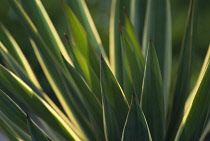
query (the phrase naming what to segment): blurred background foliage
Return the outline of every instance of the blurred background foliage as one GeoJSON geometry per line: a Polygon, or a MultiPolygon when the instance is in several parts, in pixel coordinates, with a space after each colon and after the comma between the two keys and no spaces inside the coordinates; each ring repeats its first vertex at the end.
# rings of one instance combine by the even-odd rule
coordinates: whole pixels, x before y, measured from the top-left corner
{"type": "MultiPolygon", "coordinates": [[[[31,64],[32,68],[34,69],[39,80],[41,84],[47,93],[51,93],[52,92],[45,78],[32,50],[31,51],[30,44],[28,38],[27,33],[24,28],[18,20],[10,6],[7,0],[0,0],[0,21],[7,27],[22,49],[31,64]]],[[[197,31],[197,37],[195,43],[196,43],[195,47],[193,51],[193,59],[192,86],[197,78],[198,72],[200,71],[201,65],[208,47],[210,39],[210,5],[210,1],[206,0],[199,0],[198,12],[197,31]]],[[[174,74],[175,75],[177,63],[176,64],[180,50],[186,21],[189,0],[171,0],[172,20],[172,33],[173,53],[173,61],[172,78],[174,74]]],[[[110,12],[111,0],[86,0],[88,6],[91,13],[96,26],[100,35],[106,51],[108,55],[109,43],[108,44],[109,39],[108,35],[109,29],[109,20],[110,12]]],[[[64,44],[66,43],[63,33],[67,32],[67,25],[64,16],[62,6],[60,0],[42,0],[43,4],[47,11],[64,44]]],[[[0,33],[0,38],[4,38],[1,35],[1,30],[0,33]]],[[[1,59],[1,63],[3,63],[1,59]]]]}

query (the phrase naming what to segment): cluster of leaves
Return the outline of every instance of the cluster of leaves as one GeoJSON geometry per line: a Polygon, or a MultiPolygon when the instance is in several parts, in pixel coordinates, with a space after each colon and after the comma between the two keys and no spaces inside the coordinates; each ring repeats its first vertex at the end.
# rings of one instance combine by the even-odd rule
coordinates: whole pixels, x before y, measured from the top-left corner
{"type": "Polygon", "coordinates": [[[23,53],[18,45],[7,29],[1,24],[2,35],[0,45],[0,52],[5,61],[6,67],[0,64],[0,83],[11,92],[7,94],[0,90],[0,119],[1,129],[10,140],[31,140],[35,141],[60,140],[82,140],[86,141],[91,140],[105,140],[110,141],[127,140],[137,141],[141,140],[146,141],[161,141],[165,140],[170,141],[177,140],[190,141],[202,139],[210,131],[209,121],[210,99],[210,92],[209,88],[210,80],[210,50],[209,48],[196,84],[191,93],[189,88],[192,65],[191,62],[191,54],[194,44],[195,36],[194,32],[197,12],[196,8],[197,4],[195,0],[190,1],[187,23],[181,51],[178,70],[174,86],[171,86],[171,62],[172,58],[171,43],[171,29],[170,6],[169,0],[160,1],[156,0],[135,0],[131,1],[112,0],[110,23],[110,57],[107,57],[101,41],[88,9],[84,0],[71,0],[63,1],[63,7],[69,27],[69,33],[64,34],[68,46],[64,46],[40,0],[21,1],[15,0],[8,0],[13,9],[28,32],[31,45],[43,71],[61,106],[61,108],[50,99],[49,95],[44,92],[41,86],[23,53]],[[32,111],[39,119],[50,137],[12,100],[10,94],[32,111]],[[124,4],[129,12],[124,9],[124,13],[120,12],[124,4]],[[171,91],[170,87],[175,87],[171,91]]]}

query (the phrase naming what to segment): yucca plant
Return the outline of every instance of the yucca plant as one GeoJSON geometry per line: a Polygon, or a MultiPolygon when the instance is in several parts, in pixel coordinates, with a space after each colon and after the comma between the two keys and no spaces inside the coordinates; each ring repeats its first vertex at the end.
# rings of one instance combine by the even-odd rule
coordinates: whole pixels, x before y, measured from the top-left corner
{"type": "Polygon", "coordinates": [[[209,48],[194,89],[190,90],[190,82],[192,66],[192,51],[196,38],[195,33],[197,17],[197,0],[190,0],[185,32],[179,58],[179,64],[175,78],[171,79],[172,57],[172,41],[170,4],[169,0],[134,0],[130,1],[112,0],[110,20],[110,33],[109,57],[105,52],[100,38],[84,0],[70,0],[62,1],[63,7],[69,29],[63,37],[59,37],[47,13],[40,0],[8,0],[15,13],[28,32],[30,42],[34,52],[45,75],[59,102],[54,102],[51,98],[53,94],[45,93],[30,65],[20,48],[5,26],[1,24],[0,52],[5,63],[0,66],[0,81],[2,88],[0,92],[0,129],[10,140],[39,141],[51,140],[64,141],[78,140],[87,141],[117,141],[121,140],[130,141],[194,141],[203,140],[210,130],[209,122],[210,98],[210,48],[209,48]],[[30,110],[28,114],[16,104],[20,103],[30,110]],[[30,118],[35,115],[39,120],[39,126],[30,118]],[[61,38],[66,38],[66,45],[62,44],[61,38]]]}

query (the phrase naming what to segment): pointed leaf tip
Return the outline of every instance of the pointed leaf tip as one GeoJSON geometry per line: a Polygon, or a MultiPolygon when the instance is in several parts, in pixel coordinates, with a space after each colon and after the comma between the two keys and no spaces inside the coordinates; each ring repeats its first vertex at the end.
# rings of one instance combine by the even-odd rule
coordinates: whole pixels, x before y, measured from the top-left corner
{"type": "Polygon", "coordinates": [[[102,62],[103,58],[102,54],[101,53],[100,58],[102,62]]]}
{"type": "Polygon", "coordinates": [[[123,6],[123,11],[126,17],[127,15],[128,17],[128,14],[125,6],[123,6]]]}
{"type": "Polygon", "coordinates": [[[27,119],[30,120],[30,118],[27,112],[26,113],[27,119]]]}
{"type": "Polygon", "coordinates": [[[152,40],[152,37],[150,35],[150,39],[149,41],[151,44],[152,40]]]}
{"type": "Polygon", "coordinates": [[[65,33],[64,32],[64,36],[68,41],[69,39],[69,38],[67,34],[65,33]]]}
{"type": "Polygon", "coordinates": [[[118,22],[122,28],[123,25],[120,19],[118,19],[118,22]]]}

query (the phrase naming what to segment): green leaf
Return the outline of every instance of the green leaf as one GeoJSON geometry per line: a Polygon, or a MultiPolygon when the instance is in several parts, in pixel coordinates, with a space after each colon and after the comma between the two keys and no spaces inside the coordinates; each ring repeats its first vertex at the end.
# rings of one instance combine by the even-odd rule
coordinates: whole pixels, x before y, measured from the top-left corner
{"type": "Polygon", "coordinates": [[[189,140],[191,141],[195,141],[199,140],[209,120],[210,106],[210,92],[209,88],[210,80],[210,60],[208,60],[204,75],[197,91],[191,107],[189,110],[189,111],[185,116],[180,127],[176,137],[176,140],[183,141],[189,140]],[[199,115],[198,113],[199,110],[199,115]]]}
{"type": "Polygon", "coordinates": [[[136,33],[139,43],[141,44],[142,39],[143,35],[144,23],[145,20],[146,6],[147,1],[145,0],[132,0],[130,5],[130,16],[131,22],[134,27],[134,29],[136,33]]]}
{"type": "Polygon", "coordinates": [[[0,113],[0,122],[1,120],[2,124],[5,124],[5,127],[3,127],[8,129],[5,129],[10,138],[16,138],[12,140],[27,140],[31,141],[30,134],[29,136],[28,131],[25,131],[20,128],[22,127],[18,127],[12,120],[9,120],[13,118],[14,117],[9,117],[5,115],[1,110],[0,113]],[[11,135],[12,134],[14,135],[11,135]]]}
{"type": "Polygon", "coordinates": [[[93,92],[98,96],[100,101],[101,101],[101,93],[99,79],[100,75],[100,71],[99,56],[95,55],[97,54],[95,48],[88,44],[88,39],[86,33],[84,29],[72,11],[67,5],[65,2],[64,5],[68,18],[70,25],[70,32],[73,36],[73,38],[75,45],[72,43],[67,35],[65,35],[67,38],[68,43],[70,50],[71,57],[73,61],[73,63],[75,67],[80,73],[86,81],[93,92]]]}
{"type": "Polygon", "coordinates": [[[170,121],[168,127],[167,140],[170,141],[174,140],[177,131],[179,127],[183,117],[184,113],[184,107],[187,99],[190,93],[190,80],[191,75],[192,65],[191,60],[192,62],[192,56],[191,56],[195,38],[195,31],[196,25],[195,27],[196,13],[196,0],[191,0],[193,1],[190,1],[189,9],[188,13],[186,26],[185,30],[185,34],[183,40],[179,61],[179,64],[177,72],[177,77],[175,81],[174,91],[173,91],[171,108],[169,108],[170,112],[169,115],[170,121]]]}
{"type": "Polygon", "coordinates": [[[19,127],[26,132],[27,130],[27,124],[25,118],[24,120],[25,115],[23,111],[4,93],[0,90],[0,105],[1,103],[0,109],[5,115],[11,119],[13,123],[14,123],[19,127]]]}
{"type": "Polygon", "coordinates": [[[25,83],[16,76],[1,65],[0,66],[0,81],[2,85],[3,85],[11,91],[13,95],[17,98],[23,103],[30,109],[34,112],[41,118],[50,125],[51,129],[52,128],[61,134],[62,136],[71,140],[72,139],[72,135],[75,139],[77,137],[71,128],[74,127],[69,122],[63,119],[52,109],[50,105],[49,105],[35,93],[34,93],[32,89],[28,87],[25,83]]]}
{"type": "Polygon", "coordinates": [[[27,113],[27,123],[30,135],[31,135],[32,141],[49,141],[43,133],[43,132],[39,127],[34,124],[28,115],[27,113]]]}
{"type": "Polygon", "coordinates": [[[88,109],[87,111],[91,112],[92,115],[94,115],[94,118],[97,119],[96,121],[91,123],[95,130],[97,130],[97,134],[101,137],[97,139],[103,138],[103,131],[100,131],[104,129],[99,129],[103,127],[102,118],[102,110],[101,99],[101,95],[99,100],[98,95],[94,95],[94,94],[90,89],[87,84],[84,80],[76,70],[73,66],[72,66],[66,61],[65,63],[67,67],[69,72],[73,78],[76,84],[77,85],[81,86],[80,89],[82,96],[81,96],[83,101],[86,102],[87,102],[88,105],[85,105],[89,108],[88,109]]]}
{"type": "MultiPolygon", "coordinates": [[[[71,77],[68,73],[66,69],[62,60],[60,62],[53,55],[50,50],[43,41],[43,40],[32,23],[18,3],[12,3],[14,7],[15,8],[22,19],[30,34],[33,38],[36,43],[36,45],[32,40],[32,46],[34,50],[40,64],[46,76],[61,104],[66,113],[74,124],[74,128],[78,128],[76,130],[78,137],[79,135],[82,140],[89,140],[86,138],[95,138],[92,136],[99,136],[96,134],[94,134],[93,129],[91,122],[93,122],[94,117],[90,113],[88,109],[89,106],[86,105],[79,96],[79,95],[82,96],[82,94],[79,94],[80,92],[78,88],[73,81],[71,77]],[[89,117],[88,119],[86,118],[89,117]]],[[[73,136],[77,138],[74,133],[73,132],[73,136]]]]}
{"type": "MultiPolygon", "coordinates": [[[[40,89],[41,89],[41,87],[34,73],[25,56],[18,45],[15,40],[6,28],[1,24],[0,25],[0,26],[3,32],[2,33],[5,39],[1,40],[6,43],[8,51],[5,49],[3,49],[7,52],[10,52],[14,58],[22,68],[23,68],[30,79],[34,84],[35,85],[40,89]]],[[[1,48],[4,48],[2,44],[0,44],[1,48]]],[[[13,66],[9,66],[12,68],[13,68],[13,66]]],[[[8,60],[7,63],[9,62],[8,60]]]]}
{"type": "Polygon", "coordinates": [[[107,141],[113,141],[120,140],[121,138],[121,134],[123,130],[123,127],[125,122],[128,109],[128,104],[124,94],[116,79],[108,66],[105,62],[102,56],[101,58],[101,79],[102,99],[103,117],[104,127],[105,137],[107,141]]]}
{"type": "MultiPolygon", "coordinates": [[[[204,140],[208,138],[209,138],[210,128],[210,120],[209,120],[204,131],[203,132],[201,138],[200,136],[200,140],[204,140]]],[[[209,116],[210,116],[210,115],[209,114],[209,116]]]]}
{"type": "Polygon", "coordinates": [[[150,131],[153,140],[155,141],[159,141],[164,140],[165,132],[165,118],[166,120],[165,113],[165,105],[162,80],[160,69],[157,57],[153,43],[150,42],[147,54],[145,70],[144,75],[144,77],[142,89],[142,97],[141,101],[142,109],[145,115],[150,131]]]}
{"type": "MultiPolygon", "coordinates": [[[[18,131],[20,132],[19,133],[21,132],[23,132],[18,130],[21,130],[23,130],[24,131],[26,135],[23,136],[25,137],[23,138],[28,139],[27,137],[29,133],[28,131],[27,124],[26,120],[25,119],[26,115],[25,114],[20,108],[17,104],[13,103],[15,102],[13,101],[5,94],[1,91],[0,92],[0,100],[1,98],[0,105],[0,111],[2,111],[9,120],[12,120],[10,121],[18,127],[13,126],[12,125],[13,129],[17,129],[15,131],[18,133],[18,131]],[[18,129],[19,128],[21,129],[18,129]]],[[[48,136],[44,135],[50,140],[51,140],[48,136]]],[[[37,126],[34,123],[32,124],[35,126],[37,126]]],[[[43,134],[45,134],[44,132],[43,134]]],[[[17,134],[19,135],[20,135],[20,134],[17,134]]],[[[21,133],[22,134],[24,133],[21,133]]]]}
{"type": "Polygon", "coordinates": [[[146,141],[152,141],[152,140],[147,122],[143,112],[142,109],[141,109],[137,99],[136,100],[135,95],[132,99],[128,114],[124,128],[122,137],[122,141],[141,141],[139,140],[146,141]]]}
{"type": "Polygon", "coordinates": [[[89,57],[90,53],[88,47],[88,42],[86,33],[84,29],[79,21],[73,12],[68,6],[65,2],[64,5],[64,6],[66,13],[69,23],[70,31],[70,35],[74,36],[73,37],[73,40],[76,46],[81,53],[84,56],[85,60],[86,58],[88,63],[89,61],[89,57]]]}
{"type": "Polygon", "coordinates": [[[10,127],[6,125],[7,124],[3,122],[3,119],[2,121],[0,117],[0,130],[2,134],[3,132],[4,138],[5,136],[8,140],[17,141],[18,141],[17,136],[18,136],[10,127]]]}
{"type": "Polygon", "coordinates": [[[32,0],[30,1],[20,0],[20,2],[25,11],[32,21],[40,35],[43,39],[44,42],[45,40],[45,44],[51,48],[51,51],[54,56],[60,61],[62,60],[60,53],[62,53],[64,57],[69,63],[73,63],[72,62],[67,52],[67,50],[63,44],[52,22],[40,0],[32,0]]]}
{"type": "MultiPolygon", "coordinates": [[[[48,95],[44,93],[44,91],[40,88],[34,85],[34,84],[28,77],[25,72],[16,61],[8,52],[7,50],[1,42],[0,43],[0,51],[3,57],[12,69],[15,74],[22,80],[32,89],[33,89],[33,91],[41,97],[45,99],[48,103],[59,115],[62,119],[64,119],[69,122],[69,121],[66,116],[67,115],[64,115],[62,111],[58,108],[56,104],[50,99],[48,95]]],[[[24,59],[23,61],[25,61],[24,59]]]]}
{"type": "Polygon", "coordinates": [[[96,134],[94,134],[93,129],[91,122],[92,122],[94,118],[93,115],[91,115],[87,105],[86,104],[79,96],[82,96],[78,88],[73,81],[71,77],[68,73],[66,68],[64,65],[63,60],[57,59],[59,60],[57,60],[43,40],[36,28],[33,24],[20,5],[17,1],[10,1],[10,2],[12,6],[15,10],[18,16],[20,17],[28,31],[32,37],[34,39],[35,43],[31,40],[32,44],[32,46],[40,64],[48,80],[60,102],[64,110],[74,125],[74,128],[76,128],[77,135],[75,135],[75,133],[71,131],[71,133],[76,139],[78,134],[81,138],[83,140],[88,140],[96,137],[92,137],[94,136],[99,136],[96,134]],[[88,119],[86,118],[89,117],[88,119]]]}
{"type": "Polygon", "coordinates": [[[112,0],[111,9],[110,21],[109,34],[109,47],[110,61],[110,65],[113,72],[121,86],[123,85],[123,78],[122,59],[122,55],[120,37],[120,33],[119,28],[120,30],[120,26],[118,22],[118,21],[120,18],[120,0],[112,0]]]}
{"type": "Polygon", "coordinates": [[[186,113],[187,110],[191,107],[193,100],[195,97],[197,91],[199,87],[203,77],[205,73],[206,67],[210,58],[210,46],[209,46],[206,56],[201,69],[196,83],[187,100],[185,104],[185,109],[184,113],[186,113]]]}
{"type": "MultiPolygon", "coordinates": [[[[90,88],[101,102],[101,91],[100,87],[99,76],[97,76],[96,71],[94,71],[92,67],[88,61],[82,54],[78,48],[74,45],[67,39],[67,41],[69,45],[69,53],[72,55],[70,55],[73,61],[73,63],[77,71],[81,74],[83,78],[86,82],[90,88]]],[[[97,63],[98,62],[98,58],[97,58],[93,60],[97,63]]],[[[94,56],[94,53],[95,52],[91,52],[91,56],[94,56]]],[[[96,68],[98,67],[96,66],[95,66],[96,68]]],[[[94,58],[96,57],[92,57],[94,58]]]]}
{"type": "MultiPolygon", "coordinates": [[[[32,46],[34,50],[40,64],[46,76],[54,91],[64,110],[67,115],[71,120],[74,125],[76,133],[82,140],[93,140],[91,139],[96,138],[101,135],[99,135],[94,133],[93,129],[94,129],[93,125],[95,125],[95,120],[94,114],[92,114],[90,106],[84,98],[83,94],[76,84],[66,67],[63,69],[62,67],[52,55],[48,52],[47,48],[40,48],[40,46],[37,46],[31,39],[32,46]]],[[[97,130],[100,131],[100,129],[97,130]]],[[[95,100],[97,99],[92,99],[95,100]]]]}
{"type": "Polygon", "coordinates": [[[126,14],[125,17],[125,27],[126,28],[122,27],[122,41],[123,51],[122,49],[123,57],[123,63],[125,63],[125,64],[123,64],[125,68],[123,70],[124,75],[129,75],[131,76],[131,81],[133,86],[134,91],[129,91],[130,87],[128,83],[130,82],[128,81],[124,80],[124,86],[123,88],[128,99],[129,100],[131,100],[131,96],[134,92],[137,96],[139,100],[142,89],[142,84],[144,72],[144,59],[142,55],[142,53],[140,49],[140,46],[135,35],[134,31],[129,19],[128,18],[126,14]],[[127,66],[126,68],[126,64],[127,63],[128,68],[127,66]],[[130,71],[130,74],[125,74],[128,73],[129,73],[130,71]],[[129,90],[126,90],[127,89],[129,90]]]}
{"type": "Polygon", "coordinates": [[[102,43],[97,30],[94,23],[92,18],[85,1],[83,0],[67,0],[67,2],[69,6],[75,14],[77,18],[78,18],[80,22],[83,26],[86,32],[87,32],[87,36],[89,37],[91,44],[96,49],[98,54],[102,54],[107,62],[108,62],[105,51],[104,51],[102,43]]]}
{"type": "Polygon", "coordinates": [[[146,54],[148,46],[148,41],[152,38],[156,51],[160,66],[163,83],[163,87],[165,98],[166,105],[168,105],[168,101],[170,89],[171,77],[172,56],[172,39],[171,34],[172,36],[171,21],[171,16],[170,1],[168,0],[147,0],[147,5],[144,25],[144,29],[142,45],[142,51],[144,56],[146,57],[146,54]]]}

